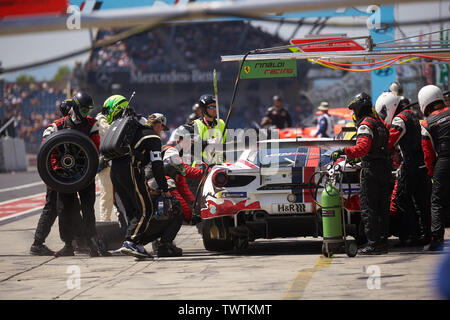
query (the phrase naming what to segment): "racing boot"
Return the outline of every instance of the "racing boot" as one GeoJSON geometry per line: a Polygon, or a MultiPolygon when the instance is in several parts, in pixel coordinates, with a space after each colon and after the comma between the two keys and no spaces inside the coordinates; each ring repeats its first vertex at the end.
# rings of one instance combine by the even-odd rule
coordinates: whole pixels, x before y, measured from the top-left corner
{"type": "Polygon", "coordinates": [[[100,255],[99,251],[99,247],[97,241],[98,240],[94,237],[92,237],[87,240],[88,243],[89,253],[90,258],[91,257],[97,257],[100,255]]]}
{"type": "Polygon", "coordinates": [[[76,237],[75,241],[75,247],[74,251],[75,253],[84,254],[88,254],[89,252],[89,250],[87,246],[86,245],[86,241],[84,238],[76,237]]]}
{"type": "Polygon", "coordinates": [[[145,257],[135,257],[139,260],[152,260],[154,259],[153,255],[148,252],[147,251],[143,245],[136,245],[137,251],[146,255],[145,257]]]}
{"type": "Polygon", "coordinates": [[[431,240],[431,242],[425,246],[424,245],[423,251],[443,251],[444,249],[444,239],[442,238],[432,237],[431,240]]]}
{"type": "Polygon", "coordinates": [[[56,252],[55,252],[54,256],[56,257],[67,256],[74,256],[74,250],[72,245],[71,242],[70,243],[66,243],[63,248],[56,252]]]}
{"type": "Polygon", "coordinates": [[[383,243],[375,244],[368,244],[364,247],[358,250],[358,255],[374,255],[387,254],[388,252],[388,247],[387,243],[381,242],[383,243]]]}
{"type": "Polygon", "coordinates": [[[177,257],[182,256],[182,249],[174,245],[173,242],[159,242],[158,246],[157,247],[156,253],[158,257],[177,257]]]}
{"type": "Polygon", "coordinates": [[[97,238],[97,242],[100,255],[103,256],[109,256],[113,255],[107,250],[107,245],[103,238],[102,239],[99,235],[97,238]]]}
{"type": "Polygon", "coordinates": [[[132,242],[133,241],[127,241],[127,240],[123,242],[122,247],[118,250],[123,254],[133,256],[136,258],[142,259],[149,258],[149,254],[142,245],[138,245],[132,242]]]}
{"type": "Polygon", "coordinates": [[[49,249],[46,245],[41,243],[42,244],[33,244],[30,249],[30,253],[31,255],[44,256],[52,256],[56,253],[55,252],[49,249]]]}

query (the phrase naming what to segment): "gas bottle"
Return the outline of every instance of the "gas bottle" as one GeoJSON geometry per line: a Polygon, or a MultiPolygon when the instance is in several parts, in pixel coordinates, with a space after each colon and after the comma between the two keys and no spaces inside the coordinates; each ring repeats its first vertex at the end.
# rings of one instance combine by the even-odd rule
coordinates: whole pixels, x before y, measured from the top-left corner
{"type": "Polygon", "coordinates": [[[323,235],[323,239],[326,240],[342,239],[343,235],[342,229],[341,202],[341,198],[338,191],[335,187],[330,184],[327,184],[321,195],[322,203],[322,215],[323,235]]]}

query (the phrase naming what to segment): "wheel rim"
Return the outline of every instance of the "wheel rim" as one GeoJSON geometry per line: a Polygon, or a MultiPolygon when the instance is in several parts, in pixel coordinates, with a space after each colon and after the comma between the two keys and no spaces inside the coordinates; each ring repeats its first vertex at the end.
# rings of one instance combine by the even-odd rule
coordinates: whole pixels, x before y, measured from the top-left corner
{"type": "Polygon", "coordinates": [[[71,185],[71,184],[75,183],[81,179],[87,174],[89,167],[89,159],[87,151],[79,144],[72,142],[69,143],[63,142],[52,147],[47,154],[45,159],[46,163],[46,168],[51,178],[61,184],[71,185]],[[57,165],[57,169],[54,168],[52,164],[52,160],[56,161],[57,165]]]}

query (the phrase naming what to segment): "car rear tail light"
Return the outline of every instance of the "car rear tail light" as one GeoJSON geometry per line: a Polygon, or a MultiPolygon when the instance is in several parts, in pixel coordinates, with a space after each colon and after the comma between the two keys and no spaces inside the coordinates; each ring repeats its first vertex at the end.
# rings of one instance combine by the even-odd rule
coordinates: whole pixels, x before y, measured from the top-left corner
{"type": "Polygon", "coordinates": [[[228,180],[228,176],[226,172],[224,171],[217,171],[213,174],[212,178],[212,182],[215,186],[219,187],[223,187],[227,184],[228,180]]]}

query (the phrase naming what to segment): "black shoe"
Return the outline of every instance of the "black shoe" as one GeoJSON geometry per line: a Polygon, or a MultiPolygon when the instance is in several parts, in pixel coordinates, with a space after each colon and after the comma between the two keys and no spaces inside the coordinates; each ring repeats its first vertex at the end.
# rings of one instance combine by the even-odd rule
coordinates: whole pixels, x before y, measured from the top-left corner
{"type": "Polygon", "coordinates": [[[89,239],[88,238],[89,256],[92,257],[97,257],[100,255],[99,250],[98,244],[96,239],[97,238],[93,237],[89,239]]]}
{"type": "Polygon", "coordinates": [[[425,246],[424,245],[423,251],[443,251],[444,249],[444,241],[440,239],[432,239],[430,243],[425,246]]]}
{"type": "Polygon", "coordinates": [[[407,238],[409,239],[403,240],[401,239],[399,243],[395,244],[395,247],[412,247],[417,246],[417,240],[411,238],[407,238]]]}
{"type": "Polygon", "coordinates": [[[138,245],[130,241],[127,240],[123,242],[122,247],[118,250],[123,254],[133,256],[136,258],[141,259],[153,259],[153,256],[146,251],[143,245],[138,245]]]}
{"type": "Polygon", "coordinates": [[[182,252],[183,250],[181,248],[177,247],[171,242],[170,243],[160,242],[157,248],[156,253],[158,257],[177,257],[182,256],[182,252]]]}
{"type": "Polygon", "coordinates": [[[66,244],[63,248],[56,252],[55,252],[54,256],[56,257],[67,256],[74,256],[74,250],[72,246],[66,244]]]}
{"type": "Polygon", "coordinates": [[[388,248],[387,244],[386,244],[382,243],[384,244],[374,245],[367,245],[364,247],[358,250],[358,255],[374,255],[387,254],[388,252],[388,248]]]}
{"type": "Polygon", "coordinates": [[[78,244],[78,242],[75,246],[74,252],[81,254],[87,254],[89,253],[89,249],[84,245],[78,244]]]}
{"type": "Polygon", "coordinates": [[[37,244],[39,245],[32,245],[30,249],[30,253],[31,255],[44,256],[52,256],[56,253],[55,252],[49,249],[46,245],[42,244],[37,244]]]}
{"type": "Polygon", "coordinates": [[[109,256],[113,255],[107,250],[107,244],[105,242],[103,238],[99,237],[97,238],[98,250],[101,256],[109,256]]]}

